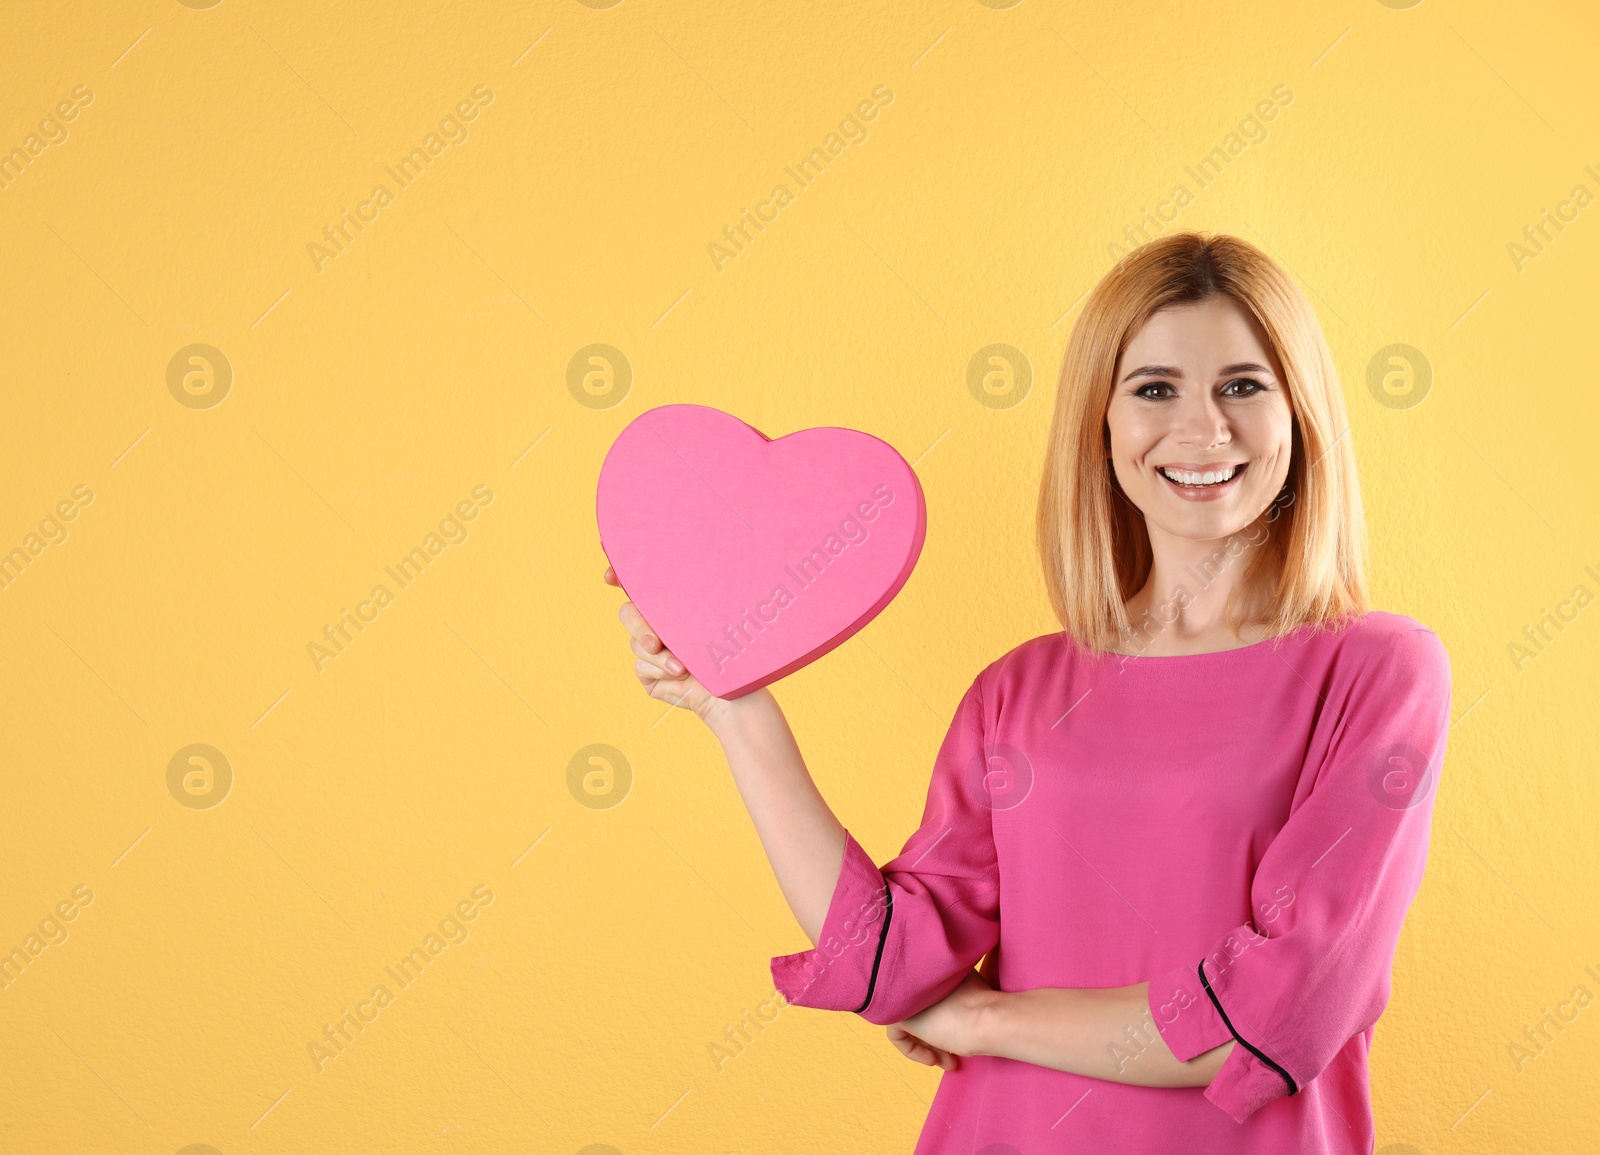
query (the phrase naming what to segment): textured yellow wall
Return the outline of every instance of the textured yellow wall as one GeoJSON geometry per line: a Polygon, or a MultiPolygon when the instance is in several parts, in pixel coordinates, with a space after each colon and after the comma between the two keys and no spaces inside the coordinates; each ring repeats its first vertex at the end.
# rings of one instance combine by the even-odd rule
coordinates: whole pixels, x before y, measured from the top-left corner
{"type": "Polygon", "coordinates": [[[5,280],[0,550],[21,550],[0,593],[5,806],[0,807],[0,950],[22,950],[0,994],[0,1148],[7,1152],[591,1152],[909,1152],[938,1081],[856,1017],[785,1008],[719,1069],[712,1047],[772,993],[767,958],[805,946],[708,732],[638,690],[592,520],[595,474],[612,437],[645,407],[682,400],[725,407],[774,436],[818,423],[869,429],[917,464],[930,507],[927,549],[901,596],[857,639],[776,687],[820,785],[846,825],[883,862],[917,824],[931,761],[960,693],[984,663],[1051,630],[1030,524],[1055,377],[1078,304],[1133,229],[1235,232],[1279,257],[1314,300],[1343,377],[1372,533],[1376,603],[1434,626],[1453,656],[1456,698],[1429,873],[1404,934],[1373,1063],[1381,1151],[1595,1151],[1600,1005],[1583,1009],[1531,1060],[1511,1048],[1580,986],[1600,997],[1594,756],[1600,635],[1600,528],[1592,478],[1600,140],[1592,86],[1600,20],[1588,3],[1105,4],[765,5],[558,2],[400,5],[114,0],[6,6],[0,56],[0,191],[5,280]],[[1511,645],[1561,606],[1573,619],[1521,661],[1511,645]],[[735,255],[712,248],[748,209],[771,217],[735,255]],[[838,155],[806,186],[786,167],[831,144],[838,155]],[[370,617],[339,651],[326,635],[346,611],[370,617]],[[414,548],[427,560],[407,583],[390,572],[414,548]]]}

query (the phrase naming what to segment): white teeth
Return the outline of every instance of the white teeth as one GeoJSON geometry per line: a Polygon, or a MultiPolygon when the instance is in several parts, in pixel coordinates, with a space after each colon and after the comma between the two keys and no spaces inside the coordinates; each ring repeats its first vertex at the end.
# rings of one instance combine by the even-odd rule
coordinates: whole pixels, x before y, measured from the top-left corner
{"type": "Polygon", "coordinates": [[[1177,470],[1163,467],[1161,471],[1167,478],[1181,485],[1190,486],[1206,486],[1230,480],[1238,470],[1239,466],[1230,466],[1218,471],[1208,471],[1201,473],[1177,470]]]}

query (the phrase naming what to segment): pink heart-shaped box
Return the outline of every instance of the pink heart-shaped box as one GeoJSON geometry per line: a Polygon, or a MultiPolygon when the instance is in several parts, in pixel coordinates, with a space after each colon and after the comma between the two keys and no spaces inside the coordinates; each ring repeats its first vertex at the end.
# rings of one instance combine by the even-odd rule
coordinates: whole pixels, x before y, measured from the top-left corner
{"type": "Polygon", "coordinates": [[[624,590],[651,628],[712,695],[731,699],[761,688],[829,652],[873,619],[901,589],[917,563],[927,530],[924,495],[913,469],[891,445],[867,433],[839,427],[811,427],[773,440],[726,412],[702,405],[672,404],[645,411],[621,431],[599,471],[596,508],[602,547],[624,590]]]}

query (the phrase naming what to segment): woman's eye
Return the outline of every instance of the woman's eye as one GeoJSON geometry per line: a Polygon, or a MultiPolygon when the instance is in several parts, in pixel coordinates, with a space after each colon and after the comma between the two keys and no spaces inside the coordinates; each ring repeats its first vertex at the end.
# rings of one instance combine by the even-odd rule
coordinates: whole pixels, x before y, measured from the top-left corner
{"type": "Polygon", "coordinates": [[[1251,396],[1265,388],[1260,382],[1246,378],[1232,380],[1224,387],[1225,391],[1236,385],[1249,386],[1248,390],[1234,393],[1229,395],[1244,397],[1251,396]]]}
{"type": "Polygon", "coordinates": [[[1160,399],[1160,395],[1150,393],[1146,390],[1163,389],[1171,389],[1170,384],[1165,382],[1151,382],[1142,386],[1135,391],[1135,395],[1152,399],[1160,399]]]}

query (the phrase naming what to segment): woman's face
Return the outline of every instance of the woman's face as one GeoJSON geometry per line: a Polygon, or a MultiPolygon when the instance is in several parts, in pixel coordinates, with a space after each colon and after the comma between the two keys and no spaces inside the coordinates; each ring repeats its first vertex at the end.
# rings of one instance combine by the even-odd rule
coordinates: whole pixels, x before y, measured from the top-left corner
{"type": "Polygon", "coordinates": [[[1269,506],[1285,483],[1291,458],[1292,414],[1280,367],[1256,318],[1232,298],[1221,294],[1198,303],[1164,308],[1153,315],[1131,340],[1118,362],[1107,417],[1112,465],[1121,488],[1144,515],[1153,540],[1158,530],[1174,537],[1205,541],[1224,539],[1249,527],[1269,506]]]}

